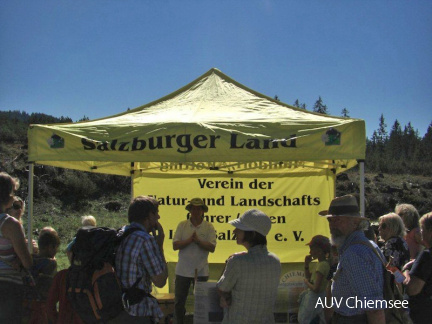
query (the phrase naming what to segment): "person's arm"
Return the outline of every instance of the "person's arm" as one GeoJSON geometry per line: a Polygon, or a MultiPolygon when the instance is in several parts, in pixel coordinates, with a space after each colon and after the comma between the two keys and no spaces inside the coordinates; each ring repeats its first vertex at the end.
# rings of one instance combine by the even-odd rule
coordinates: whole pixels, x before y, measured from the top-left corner
{"type": "Polygon", "coordinates": [[[33,265],[32,257],[27,247],[25,238],[22,227],[18,220],[14,218],[10,217],[3,225],[2,230],[4,237],[10,240],[14,249],[20,260],[24,268],[28,269],[33,265]]]}
{"type": "Polygon", "coordinates": [[[425,281],[413,275],[409,277],[405,286],[406,288],[405,292],[406,292],[408,296],[414,296],[419,294],[422,290],[425,284],[425,281]]]}
{"type": "Polygon", "coordinates": [[[52,323],[57,323],[58,316],[57,305],[60,299],[60,294],[61,280],[63,276],[64,272],[59,272],[54,278],[51,286],[48,293],[48,296],[46,304],[46,310],[48,318],[51,324],[52,323]]]}
{"type": "Polygon", "coordinates": [[[183,249],[195,241],[193,239],[193,234],[192,236],[185,240],[173,241],[173,247],[174,251],[183,249]]]}
{"type": "MultiPolygon", "coordinates": [[[[331,321],[332,315],[333,317],[334,309],[331,307],[324,307],[324,310],[323,310],[326,323],[329,324],[331,321]]],[[[331,287],[332,281],[329,280],[326,287],[326,296],[327,300],[332,300],[331,287]]]]}
{"type": "Polygon", "coordinates": [[[218,288],[217,291],[220,297],[220,305],[221,307],[226,308],[230,306],[232,301],[232,296],[231,292],[227,292],[223,291],[218,288]]]}
{"type": "Polygon", "coordinates": [[[368,324],[384,324],[386,323],[385,318],[385,313],[383,309],[378,309],[380,310],[374,310],[366,311],[367,318],[368,320],[368,324]]]}
{"type": "Polygon", "coordinates": [[[314,292],[316,293],[319,292],[322,281],[324,277],[322,273],[317,271],[315,273],[315,280],[313,284],[307,279],[305,279],[305,282],[309,289],[314,292]]]}
{"type": "Polygon", "coordinates": [[[157,224],[157,232],[153,231],[153,236],[154,236],[158,245],[162,260],[162,265],[163,271],[159,274],[155,275],[151,277],[151,280],[156,287],[161,288],[165,286],[167,278],[168,278],[168,269],[164,255],[163,244],[165,236],[163,228],[159,222],[157,224]]]}
{"type": "Polygon", "coordinates": [[[213,253],[215,250],[215,245],[210,242],[204,240],[200,240],[196,234],[196,232],[194,232],[194,233],[192,236],[192,240],[201,248],[208,251],[213,253]]]}
{"type": "Polygon", "coordinates": [[[232,300],[232,291],[235,285],[240,274],[239,269],[236,261],[235,263],[235,258],[242,254],[234,254],[227,259],[223,273],[217,284],[217,290],[220,297],[220,303],[222,307],[230,307],[232,300]]]}
{"type": "Polygon", "coordinates": [[[306,255],[305,258],[304,271],[305,269],[305,282],[310,280],[312,274],[309,267],[312,260],[312,256],[310,255],[306,255]]]}

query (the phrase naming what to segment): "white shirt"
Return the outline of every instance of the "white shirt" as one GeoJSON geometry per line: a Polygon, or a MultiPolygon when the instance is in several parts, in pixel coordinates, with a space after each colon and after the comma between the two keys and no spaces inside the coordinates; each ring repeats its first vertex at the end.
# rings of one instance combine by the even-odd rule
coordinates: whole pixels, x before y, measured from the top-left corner
{"type": "MultiPolygon", "coordinates": [[[[194,242],[193,242],[179,251],[179,259],[177,264],[175,273],[180,276],[192,278],[195,276],[195,268],[197,271],[197,276],[208,276],[209,272],[208,259],[209,251],[206,250],[200,247],[194,242]]],[[[216,246],[216,233],[212,224],[204,220],[200,225],[195,227],[190,220],[186,220],[179,223],[176,230],[173,240],[173,242],[187,240],[195,231],[199,239],[211,243],[216,246]]]]}

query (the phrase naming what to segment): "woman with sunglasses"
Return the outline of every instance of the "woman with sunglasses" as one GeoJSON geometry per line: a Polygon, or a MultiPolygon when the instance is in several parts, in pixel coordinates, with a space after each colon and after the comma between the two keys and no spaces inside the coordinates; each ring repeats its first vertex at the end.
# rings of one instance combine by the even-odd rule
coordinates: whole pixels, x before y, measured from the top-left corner
{"type": "Polygon", "coordinates": [[[23,229],[19,220],[11,216],[6,212],[12,205],[14,201],[14,193],[18,188],[19,184],[18,180],[4,172],[0,172],[0,323],[21,323],[24,287],[22,278],[23,274],[21,270],[22,267],[29,269],[32,265],[32,258],[27,248],[23,229]]]}
{"type": "Polygon", "coordinates": [[[19,223],[22,223],[22,219],[21,219],[24,213],[25,209],[25,204],[23,200],[19,197],[18,196],[14,196],[13,198],[13,202],[12,204],[6,211],[7,214],[15,218],[21,222],[19,223]]]}
{"type": "Polygon", "coordinates": [[[384,255],[388,261],[392,260],[392,265],[396,266],[400,271],[406,263],[410,260],[410,256],[409,249],[407,243],[403,238],[406,234],[405,227],[401,217],[394,213],[390,213],[379,217],[379,225],[378,229],[380,237],[384,242],[383,246],[381,248],[384,255]]]}

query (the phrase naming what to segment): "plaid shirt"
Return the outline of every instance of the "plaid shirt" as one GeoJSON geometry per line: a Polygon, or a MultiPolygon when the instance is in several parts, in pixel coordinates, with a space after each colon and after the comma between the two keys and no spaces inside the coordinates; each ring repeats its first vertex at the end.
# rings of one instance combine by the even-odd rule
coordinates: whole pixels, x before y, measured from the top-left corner
{"type": "MultiPolygon", "coordinates": [[[[165,267],[165,263],[156,241],[145,229],[143,225],[134,222],[129,225],[124,227],[124,231],[131,227],[137,227],[141,229],[140,231],[135,231],[122,241],[121,245],[117,248],[115,264],[116,266],[116,271],[120,279],[122,286],[127,288],[132,287],[138,278],[143,277],[137,287],[144,290],[148,293],[152,292],[151,277],[162,273],[165,267]]],[[[156,299],[150,297],[146,297],[139,303],[132,306],[127,310],[130,315],[135,316],[151,316],[156,319],[164,317],[156,299]]]]}
{"type": "Polygon", "coordinates": [[[281,265],[279,259],[275,254],[268,252],[267,247],[263,245],[258,245],[249,249],[247,253],[236,254],[227,260],[225,271],[216,286],[222,291],[232,293],[232,302],[225,315],[222,323],[251,324],[260,324],[275,323],[274,316],[274,306],[277,295],[278,287],[281,271],[281,265]]]}
{"type": "MultiPolygon", "coordinates": [[[[333,303],[335,311],[340,314],[346,316],[350,316],[363,314],[367,310],[379,309],[380,304],[375,301],[383,301],[383,265],[381,261],[370,248],[362,244],[354,244],[352,243],[363,241],[368,241],[362,231],[356,231],[349,235],[344,243],[339,250],[339,263],[335,274],[333,278],[332,291],[332,297],[336,298],[337,303],[341,302],[339,307],[333,303]],[[365,301],[373,301],[373,308],[365,308],[355,307],[366,305],[365,301]],[[355,297],[363,303],[355,305],[355,297]]],[[[372,241],[371,243],[381,256],[382,254],[378,247],[372,241]]]]}

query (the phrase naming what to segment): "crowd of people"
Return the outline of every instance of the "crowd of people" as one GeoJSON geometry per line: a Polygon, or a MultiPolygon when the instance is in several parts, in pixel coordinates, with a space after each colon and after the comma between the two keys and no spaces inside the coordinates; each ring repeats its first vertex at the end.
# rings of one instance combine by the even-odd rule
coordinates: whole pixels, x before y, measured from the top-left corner
{"type": "MultiPolygon", "coordinates": [[[[382,305],[385,267],[399,270],[405,277],[397,286],[404,294],[408,306],[402,309],[403,320],[408,323],[432,323],[432,260],[430,249],[432,242],[432,212],[420,217],[415,207],[408,204],[397,204],[395,211],[379,217],[377,231],[373,231],[370,221],[361,214],[355,196],[347,195],[332,200],[328,209],[319,213],[329,224],[330,238],[316,234],[307,245],[311,251],[304,257],[305,291],[300,294],[298,320],[299,324],[322,323],[344,324],[369,323],[386,323],[385,311],[382,305]]],[[[60,245],[59,235],[52,227],[42,228],[30,254],[21,221],[25,206],[24,200],[14,195],[20,182],[6,173],[0,171],[0,323],[83,323],[67,298],[66,289],[67,268],[57,272],[56,254],[60,245]]],[[[280,259],[267,249],[267,237],[272,225],[270,218],[261,210],[251,209],[230,223],[234,229],[237,244],[242,245],[246,251],[229,256],[217,285],[221,305],[224,310],[223,323],[275,323],[274,310],[281,271],[280,259]]],[[[168,279],[168,268],[164,253],[164,230],[159,221],[159,203],[154,197],[138,196],[131,201],[128,210],[128,224],[121,230],[135,229],[117,246],[114,264],[121,286],[127,289],[136,288],[143,293],[137,302],[124,310],[109,323],[156,323],[164,316],[156,300],[151,294],[152,286],[163,287],[168,279]]],[[[173,249],[178,252],[178,261],[175,270],[175,300],[174,323],[184,323],[189,288],[197,281],[207,281],[209,277],[208,255],[216,250],[216,233],[212,224],[203,219],[208,207],[201,198],[192,198],[186,207],[190,217],[178,224],[173,239],[173,249]]],[[[96,227],[96,219],[92,216],[84,216],[82,226],[96,227]]],[[[74,238],[67,248],[68,259],[72,261],[74,238]]]]}

